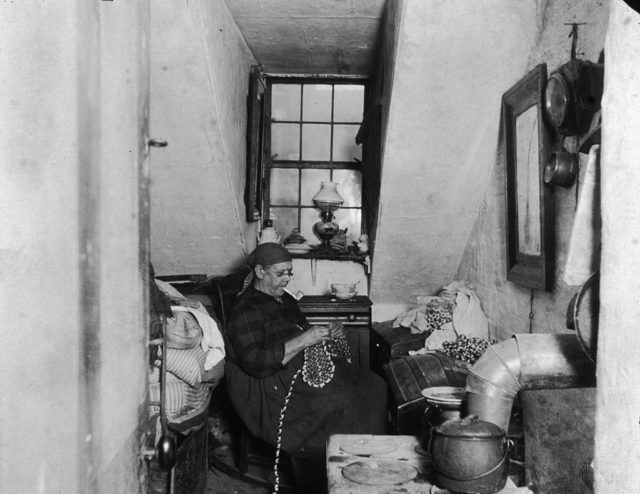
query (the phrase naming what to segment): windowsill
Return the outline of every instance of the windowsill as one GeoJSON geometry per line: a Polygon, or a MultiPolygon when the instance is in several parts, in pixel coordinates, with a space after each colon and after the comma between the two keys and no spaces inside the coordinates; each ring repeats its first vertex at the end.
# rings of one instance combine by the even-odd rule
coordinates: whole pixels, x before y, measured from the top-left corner
{"type": "Polygon", "coordinates": [[[332,253],[323,252],[291,253],[292,258],[301,259],[313,259],[347,261],[353,261],[363,263],[365,263],[368,254],[348,252],[341,252],[337,251],[332,253]]]}

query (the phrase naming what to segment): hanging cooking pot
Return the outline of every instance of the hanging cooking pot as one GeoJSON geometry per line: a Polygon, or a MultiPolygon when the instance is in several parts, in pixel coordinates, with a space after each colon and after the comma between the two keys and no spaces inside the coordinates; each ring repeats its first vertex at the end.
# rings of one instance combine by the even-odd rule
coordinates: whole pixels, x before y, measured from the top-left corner
{"type": "Polygon", "coordinates": [[[571,153],[566,151],[559,151],[553,153],[545,164],[544,171],[544,182],[547,184],[557,185],[568,188],[572,186],[577,175],[578,169],[578,159],[575,153],[571,153]]]}
{"type": "Polygon", "coordinates": [[[429,449],[436,476],[438,486],[457,493],[492,494],[498,492],[504,488],[508,476],[509,458],[513,445],[512,441],[506,439],[505,431],[493,423],[480,420],[475,416],[469,416],[462,419],[447,421],[433,430],[431,443],[429,449]]]}

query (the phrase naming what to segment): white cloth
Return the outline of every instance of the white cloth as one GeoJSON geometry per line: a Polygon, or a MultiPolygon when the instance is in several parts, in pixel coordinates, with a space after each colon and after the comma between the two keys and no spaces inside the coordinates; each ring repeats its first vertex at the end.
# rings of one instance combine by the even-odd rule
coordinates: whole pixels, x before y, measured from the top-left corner
{"type": "Polygon", "coordinates": [[[600,240],[600,212],[598,174],[600,149],[600,145],[594,145],[590,148],[588,161],[580,187],[576,211],[570,237],[568,253],[563,275],[564,281],[567,285],[583,285],[592,273],[599,268],[600,240]]]}
{"type": "Polygon", "coordinates": [[[203,337],[201,341],[201,347],[206,354],[206,358],[204,366],[204,370],[210,370],[224,358],[226,354],[222,335],[214,319],[209,316],[205,311],[195,308],[183,306],[172,306],[172,310],[189,312],[195,317],[203,332],[203,337]]]}
{"type": "Polygon", "coordinates": [[[168,283],[161,280],[156,279],[155,282],[159,289],[171,299],[177,303],[183,303],[186,305],[171,305],[172,310],[185,311],[191,313],[196,319],[203,332],[203,337],[201,341],[201,347],[206,354],[206,358],[204,368],[206,371],[210,370],[223,359],[226,355],[224,344],[224,340],[215,320],[210,317],[204,306],[201,302],[190,300],[168,283]]]}
{"type": "Polygon", "coordinates": [[[453,310],[453,328],[458,335],[463,334],[467,336],[481,338],[487,340],[489,339],[488,322],[482,310],[480,301],[471,285],[467,282],[463,281],[455,281],[443,288],[441,296],[454,298],[455,302],[455,306],[453,310]]]}

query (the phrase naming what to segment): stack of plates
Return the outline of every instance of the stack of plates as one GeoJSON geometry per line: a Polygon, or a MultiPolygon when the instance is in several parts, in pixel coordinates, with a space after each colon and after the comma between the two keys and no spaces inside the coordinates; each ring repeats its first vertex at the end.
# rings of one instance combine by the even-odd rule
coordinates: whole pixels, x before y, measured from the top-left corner
{"type": "Polygon", "coordinates": [[[452,406],[458,406],[463,404],[466,397],[466,393],[465,388],[459,387],[442,386],[438,387],[432,387],[423,389],[421,392],[430,404],[452,406]]]}
{"type": "Polygon", "coordinates": [[[306,253],[310,251],[312,247],[309,245],[305,243],[292,243],[290,244],[286,244],[285,247],[290,253],[294,253],[299,254],[306,253]]]}

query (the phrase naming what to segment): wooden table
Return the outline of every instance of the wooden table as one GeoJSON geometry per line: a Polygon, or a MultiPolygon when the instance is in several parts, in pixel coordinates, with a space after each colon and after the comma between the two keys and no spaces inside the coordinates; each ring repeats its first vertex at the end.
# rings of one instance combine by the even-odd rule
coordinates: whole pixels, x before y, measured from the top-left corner
{"type": "Polygon", "coordinates": [[[416,449],[419,445],[417,437],[405,435],[394,436],[390,435],[365,435],[337,434],[330,437],[327,444],[327,468],[328,488],[329,494],[360,494],[389,493],[422,494],[428,493],[432,485],[429,480],[430,472],[426,456],[419,453],[416,449]],[[418,475],[414,480],[397,485],[371,485],[356,483],[344,477],[342,473],[342,468],[356,461],[373,461],[377,459],[395,459],[408,463],[416,468],[418,475]],[[364,441],[371,441],[371,444],[389,445],[396,446],[393,451],[383,454],[368,457],[353,455],[342,450],[343,446],[350,450],[349,446],[364,441]]]}
{"type": "MultiPolygon", "coordinates": [[[[327,468],[328,494],[445,494],[450,492],[433,485],[433,473],[427,458],[422,452],[417,437],[409,435],[374,435],[335,434],[330,437],[327,443],[327,468]],[[419,472],[414,479],[400,484],[390,485],[374,485],[358,483],[348,479],[342,474],[342,469],[353,462],[364,462],[377,460],[398,460],[412,465],[419,472]],[[354,445],[363,443],[378,446],[387,446],[387,452],[369,456],[359,456],[345,450],[352,451],[354,445]]],[[[517,487],[509,478],[504,488],[499,494],[518,494],[533,493],[526,487],[517,487]]]]}

